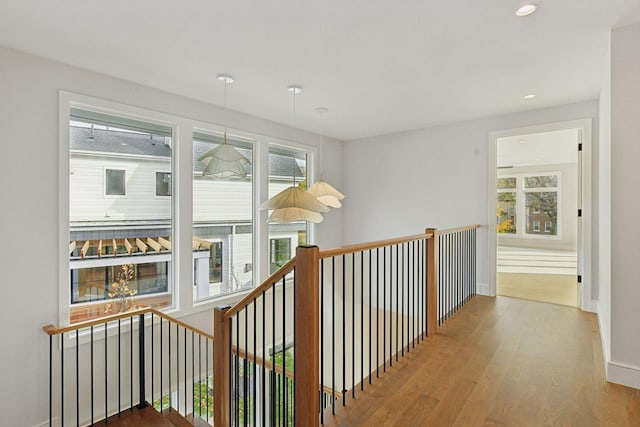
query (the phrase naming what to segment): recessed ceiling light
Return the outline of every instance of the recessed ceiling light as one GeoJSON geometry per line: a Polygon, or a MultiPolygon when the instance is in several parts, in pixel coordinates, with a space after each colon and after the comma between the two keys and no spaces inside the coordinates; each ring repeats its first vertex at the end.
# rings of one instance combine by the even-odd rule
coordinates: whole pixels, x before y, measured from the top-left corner
{"type": "Polygon", "coordinates": [[[532,14],[537,10],[538,6],[536,4],[530,3],[532,4],[526,4],[517,9],[516,14],[517,16],[522,17],[528,16],[532,14]]]}
{"type": "Polygon", "coordinates": [[[533,93],[531,93],[524,96],[524,98],[528,100],[531,99],[535,98],[537,95],[533,93]]]}
{"type": "Polygon", "coordinates": [[[302,92],[302,88],[300,86],[292,85],[288,87],[288,91],[296,95],[301,93],[302,92]]]}
{"type": "Polygon", "coordinates": [[[222,81],[225,83],[230,84],[234,82],[234,80],[231,75],[225,74],[218,74],[217,77],[217,79],[222,81]]]}
{"type": "Polygon", "coordinates": [[[522,144],[526,144],[526,140],[520,140],[519,143],[522,144]]]}

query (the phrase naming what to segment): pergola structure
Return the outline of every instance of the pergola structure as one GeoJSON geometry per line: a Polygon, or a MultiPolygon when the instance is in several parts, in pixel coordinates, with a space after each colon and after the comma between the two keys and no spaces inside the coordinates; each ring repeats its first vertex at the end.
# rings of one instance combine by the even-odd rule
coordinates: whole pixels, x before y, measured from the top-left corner
{"type": "MultiPolygon", "coordinates": [[[[172,243],[170,237],[159,236],[155,237],[118,238],[80,241],[71,241],[69,245],[69,253],[72,258],[78,257],[82,259],[91,258],[98,258],[110,256],[115,257],[121,255],[127,255],[155,253],[155,254],[171,252],[172,248],[172,243]]],[[[213,243],[197,237],[193,237],[192,242],[192,248],[194,251],[203,250],[210,250],[213,243]]]]}

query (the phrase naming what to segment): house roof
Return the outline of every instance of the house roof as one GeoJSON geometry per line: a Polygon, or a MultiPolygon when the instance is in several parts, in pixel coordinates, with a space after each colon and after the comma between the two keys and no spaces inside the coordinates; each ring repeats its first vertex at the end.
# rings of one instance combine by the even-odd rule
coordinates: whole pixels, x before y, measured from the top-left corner
{"type": "MultiPolygon", "coordinates": [[[[70,126],[70,150],[128,155],[141,155],[170,158],[172,153],[170,137],[122,130],[91,128],[76,126],[70,126]]],[[[290,177],[295,174],[295,178],[304,178],[304,173],[298,163],[290,156],[284,154],[271,152],[269,156],[269,175],[273,177],[290,177]]],[[[215,147],[216,142],[221,143],[223,138],[212,136],[210,141],[193,140],[193,172],[202,172],[206,166],[198,160],[205,153],[215,147]]],[[[238,151],[252,162],[252,150],[244,148],[237,147],[238,151]]],[[[251,165],[247,165],[246,169],[247,173],[251,173],[251,165]]]]}

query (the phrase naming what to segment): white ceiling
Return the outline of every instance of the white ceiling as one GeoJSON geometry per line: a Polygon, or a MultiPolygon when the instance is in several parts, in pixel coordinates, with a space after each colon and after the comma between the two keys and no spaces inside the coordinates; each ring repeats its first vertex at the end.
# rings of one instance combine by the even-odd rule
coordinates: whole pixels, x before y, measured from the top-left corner
{"type": "Polygon", "coordinates": [[[545,165],[556,164],[577,163],[577,157],[579,129],[562,130],[498,138],[497,143],[497,160],[498,167],[545,165]]]}
{"type": "Polygon", "coordinates": [[[287,124],[292,124],[292,98],[285,88],[294,83],[305,89],[297,98],[296,127],[319,132],[319,119],[314,107],[328,106],[329,112],[325,117],[325,134],[346,140],[435,125],[598,98],[608,29],[640,21],[640,0],[539,0],[540,9],[527,19],[514,16],[520,0],[395,0],[326,0],[314,2],[295,0],[193,0],[185,1],[135,0],[91,1],[83,0],[0,0],[0,44],[219,105],[223,103],[223,84],[214,78],[218,73],[230,73],[237,81],[229,87],[228,108],[287,124]],[[522,98],[529,91],[539,95],[530,102],[522,98]]]}

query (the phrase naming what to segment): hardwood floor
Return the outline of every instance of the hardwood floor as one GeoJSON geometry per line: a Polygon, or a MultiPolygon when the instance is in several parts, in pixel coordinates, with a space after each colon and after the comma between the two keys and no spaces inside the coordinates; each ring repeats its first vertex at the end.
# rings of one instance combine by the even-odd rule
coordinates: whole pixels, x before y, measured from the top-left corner
{"type": "Polygon", "coordinates": [[[576,276],[552,274],[503,273],[498,272],[496,277],[497,291],[498,295],[571,306],[576,308],[578,288],[576,276]]]}
{"type": "Polygon", "coordinates": [[[441,327],[437,335],[428,339],[378,379],[374,379],[372,385],[366,384],[364,393],[357,388],[355,399],[349,397],[346,407],[336,405],[336,414],[332,417],[330,408],[324,413],[326,426],[574,426],[640,426],[640,391],[606,382],[596,316],[574,308],[504,297],[491,298],[478,296],[441,327]]]}

